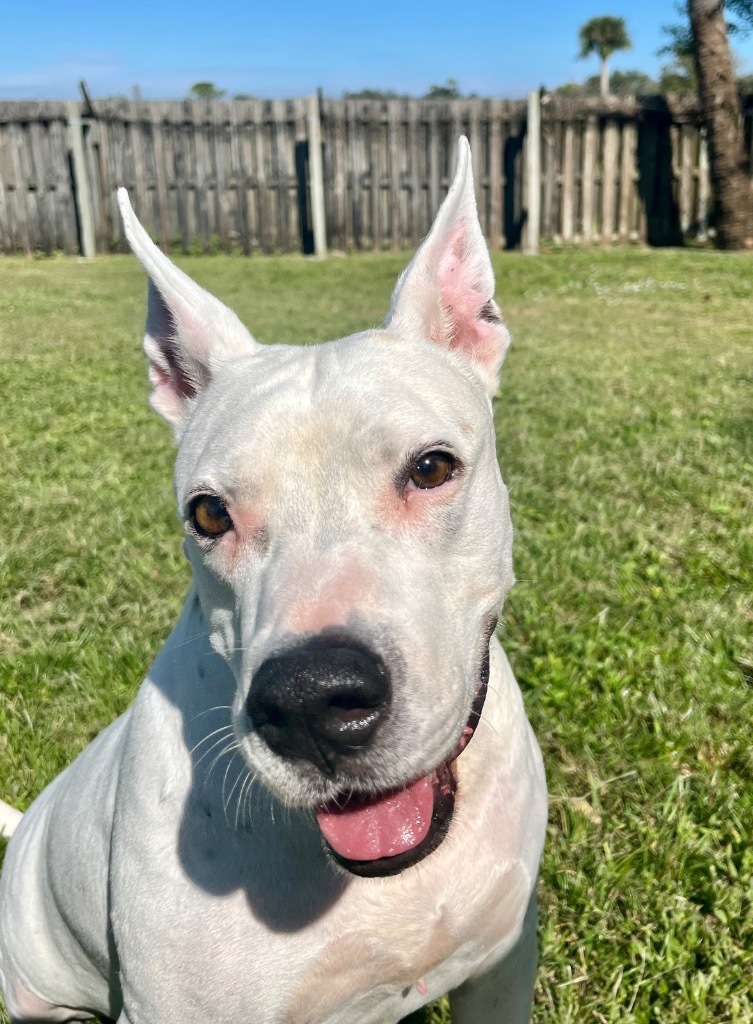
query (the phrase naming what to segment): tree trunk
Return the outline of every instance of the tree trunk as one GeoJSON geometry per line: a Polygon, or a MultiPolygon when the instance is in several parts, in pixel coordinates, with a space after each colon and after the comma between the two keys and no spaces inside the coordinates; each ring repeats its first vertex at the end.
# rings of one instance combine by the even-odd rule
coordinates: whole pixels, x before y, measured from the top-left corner
{"type": "Polygon", "coordinates": [[[608,98],[610,94],[609,83],[609,78],[607,66],[607,57],[600,55],[601,64],[600,71],[600,92],[601,98],[608,98]]]}
{"type": "Polygon", "coordinates": [[[700,102],[708,134],[711,178],[714,192],[718,244],[723,249],[741,249],[753,247],[753,193],[750,179],[745,166],[740,107],[724,17],[723,0],[690,0],[689,7],[700,102]]]}

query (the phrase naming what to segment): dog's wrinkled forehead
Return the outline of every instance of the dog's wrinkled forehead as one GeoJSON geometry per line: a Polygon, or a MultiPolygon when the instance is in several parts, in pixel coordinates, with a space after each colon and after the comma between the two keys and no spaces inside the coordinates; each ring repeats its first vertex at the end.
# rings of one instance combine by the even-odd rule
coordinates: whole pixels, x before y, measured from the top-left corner
{"type": "Polygon", "coordinates": [[[328,459],[333,472],[341,462],[362,463],[365,473],[375,462],[399,458],[432,445],[447,444],[470,458],[489,437],[489,405],[487,397],[472,375],[466,375],[450,356],[433,345],[403,342],[384,331],[374,331],[312,347],[269,346],[224,365],[196,404],[181,439],[175,477],[179,495],[197,484],[231,486],[253,480],[263,466],[281,469],[280,463],[299,463],[313,471],[328,459]]]}

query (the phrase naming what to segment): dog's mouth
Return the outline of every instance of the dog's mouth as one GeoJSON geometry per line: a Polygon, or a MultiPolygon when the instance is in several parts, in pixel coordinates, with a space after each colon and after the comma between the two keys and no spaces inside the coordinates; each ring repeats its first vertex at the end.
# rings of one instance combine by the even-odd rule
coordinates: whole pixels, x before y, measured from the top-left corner
{"type": "Polygon", "coordinates": [[[356,794],[334,800],[316,809],[315,816],[329,853],[342,867],[359,876],[374,877],[394,875],[415,864],[436,850],[448,833],[454,810],[457,784],[453,763],[469,743],[480,719],[488,685],[484,682],[477,692],[470,715],[453,752],[430,773],[399,788],[373,795],[356,794]]]}

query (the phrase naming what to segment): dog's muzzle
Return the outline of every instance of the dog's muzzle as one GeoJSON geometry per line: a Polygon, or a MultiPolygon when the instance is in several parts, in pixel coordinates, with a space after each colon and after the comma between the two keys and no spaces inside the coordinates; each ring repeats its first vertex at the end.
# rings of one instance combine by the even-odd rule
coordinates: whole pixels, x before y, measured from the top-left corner
{"type": "MultiPolygon", "coordinates": [[[[258,735],[282,758],[306,760],[332,779],[358,754],[367,753],[390,709],[391,686],[387,666],[377,654],[357,644],[318,637],[264,662],[256,672],[245,707],[258,735]]],[[[489,674],[489,641],[494,621],[486,633],[478,686],[471,713],[451,753],[433,771],[396,789],[366,793],[349,789],[328,803],[313,810],[328,853],[352,874],[371,877],[396,874],[432,853],[446,837],[453,815],[457,782],[452,765],[470,741],[481,717],[489,674]]]]}
{"type": "Polygon", "coordinates": [[[368,750],[389,711],[391,692],[389,674],[383,661],[376,653],[354,644],[315,639],[265,661],[256,672],[246,704],[247,712],[256,732],[277,755],[284,757],[309,761],[328,777],[333,778],[343,761],[368,750]]]}

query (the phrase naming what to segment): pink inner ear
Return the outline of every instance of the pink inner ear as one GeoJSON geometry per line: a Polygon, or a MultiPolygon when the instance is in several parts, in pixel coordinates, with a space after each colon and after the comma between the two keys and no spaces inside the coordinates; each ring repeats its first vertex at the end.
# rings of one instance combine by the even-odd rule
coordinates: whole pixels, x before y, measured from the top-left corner
{"type": "Polygon", "coordinates": [[[171,387],[171,379],[169,374],[155,363],[151,363],[149,367],[149,376],[150,382],[154,388],[166,388],[171,387]]]}
{"type": "Polygon", "coordinates": [[[465,225],[461,222],[454,231],[444,256],[440,259],[437,276],[442,310],[442,326],[445,336],[440,340],[451,349],[458,349],[472,356],[483,365],[496,367],[501,360],[507,341],[507,332],[498,315],[490,294],[484,294],[488,288],[482,261],[474,259],[467,241],[465,225]]]}

